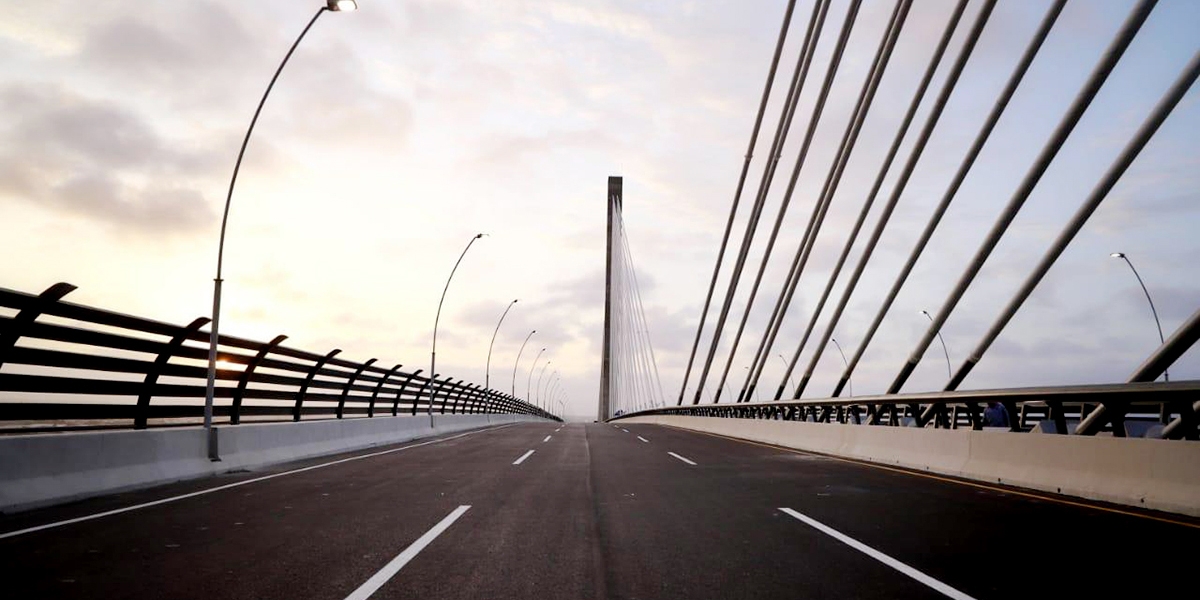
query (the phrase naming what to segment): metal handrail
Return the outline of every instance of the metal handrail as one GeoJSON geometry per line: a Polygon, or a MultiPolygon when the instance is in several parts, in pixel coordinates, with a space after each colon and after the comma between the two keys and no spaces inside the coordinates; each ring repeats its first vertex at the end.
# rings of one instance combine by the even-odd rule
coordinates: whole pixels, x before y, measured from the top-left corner
{"type": "MultiPolygon", "coordinates": [[[[941,406],[944,414],[928,421],[927,425],[936,428],[957,428],[962,425],[976,429],[983,428],[983,420],[967,413],[982,403],[995,402],[1004,405],[1009,415],[1009,428],[1014,431],[1028,431],[1035,428],[1059,434],[1076,433],[1067,423],[1082,421],[1101,406],[1122,406],[1125,410],[1114,417],[1107,430],[1116,436],[1125,437],[1125,421],[1157,420],[1160,406],[1190,404],[1200,395],[1200,380],[1054,386],[859,396],[852,398],[835,397],[801,400],[672,406],[626,413],[611,419],[616,420],[642,416],[666,415],[771,419],[866,424],[868,415],[889,415],[873,424],[899,425],[903,422],[916,423],[919,412],[911,411],[912,406],[941,406]],[[1145,418],[1127,414],[1138,407],[1147,409],[1145,418]],[[1046,426],[1038,426],[1039,421],[1047,421],[1046,426]],[[907,411],[911,418],[900,416],[907,411]]],[[[1195,439],[1195,431],[1181,436],[1195,439]]]]}
{"type": "MultiPolygon", "coordinates": [[[[1,372],[0,421],[132,421],[133,428],[145,428],[151,420],[200,418],[203,414],[208,334],[200,329],[208,322],[202,318],[183,326],[62,301],[75,287],[59,283],[38,295],[0,288],[0,308],[16,314],[0,317],[0,365],[21,365],[1,372]],[[137,398],[136,404],[123,401],[124,397],[137,398]]],[[[267,343],[221,334],[219,341],[219,358],[240,368],[218,370],[217,379],[227,384],[216,389],[216,396],[228,401],[215,407],[216,414],[236,426],[244,416],[281,420],[375,416],[374,406],[382,397],[392,404],[391,414],[428,409],[432,401],[446,407],[448,399],[473,398],[470,403],[449,402],[448,412],[515,413],[557,418],[531,404],[459,379],[439,379],[434,400],[420,394],[430,382],[419,369],[412,373],[379,365],[375,358],[361,363],[328,353],[316,353],[280,345],[283,335],[267,343]]]]}

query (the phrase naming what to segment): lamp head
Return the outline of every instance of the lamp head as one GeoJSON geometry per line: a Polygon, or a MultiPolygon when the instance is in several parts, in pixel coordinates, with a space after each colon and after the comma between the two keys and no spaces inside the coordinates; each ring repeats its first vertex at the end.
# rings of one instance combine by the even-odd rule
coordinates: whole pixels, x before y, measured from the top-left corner
{"type": "Polygon", "coordinates": [[[518,299],[514,299],[512,302],[513,304],[514,302],[514,304],[518,302],[518,299]]]}
{"type": "Polygon", "coordinates": [[[356,0],[327,0],[327,9],[332,11],[343,12],[355,11],[358,8],[356,0]]]}
{"type": "Polygon", "coordinates": [[[479,239],[485,236],[487,234],[481,233],[480,233],[475,236],[475,239],[479,239]]]}
{"type": "Polygon", "coordinates": [[[1115,252],[1110,254],[1110,257],[1115,258],[1125,258],[1125,253],[1115,252]]]}
{"type": "Polygon", "coordinates": [[[924,315],[928,317],[930,316],[928,312],[926,310],[922,310],[921,309],[920,314],[924,315]]]}

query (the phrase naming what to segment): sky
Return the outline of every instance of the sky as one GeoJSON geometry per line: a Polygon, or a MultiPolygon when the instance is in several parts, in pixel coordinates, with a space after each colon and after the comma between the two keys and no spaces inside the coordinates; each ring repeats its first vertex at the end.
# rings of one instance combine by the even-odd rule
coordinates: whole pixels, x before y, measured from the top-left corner
{"type": "MultiPolygon", "coordinates": [[[[323,14],[296,51],[267,102],[246,153],[233,198],[225,252],[221,332],[263,340],[287,333],[289,346],[320,353],[340,347],[343,358],[427,368],[434,318],[446,276],[471,237],[482,232],[450,284],[438,329],[438,371],[482,384],[492,330],[510,300],[519,299],[499,330],[491,360],[492,387],[522,394],[537,350],[569,400],[568,415],[591,419],[596,411],[603,312],[606,177],[624,177],[624,219],[666,397],[676,398],[786,3],[782,0],[729,2],[361,1],[358,12],[323,14]],[[513,376],[520,342],[535,333],[513,376]]],[[[320,4],[290,0],[149,2],[52,0],[8,6],[0,32],[0,247],[0,287],[36,294],[59,280],[80,286],[69,301],[181,324],[210,312],[220,215],[239,144],[271,73],[320,4]]],[[[1159,345],[1147,301],[1127,265],[1107,255],[1125,251],[1146,281],[1167,336],[1200,306],[1200,104],[1191,90],[967,380],[963,388],[1119,382],[1159,345]]],[[[1132,0],[1072,1],[1066,9],[852,379],[854,394],[883,392],[928,325],[920,310],[935,312],[1130,8],[1132,0]]],[[[942,331],[956,368],[1200,43],[1200,3],[1162,0],[942,331]]],[[[1048,4],[1045,0],[999,3],[834,337],[851,353],[1048,4]]],[[[791,355],[953,4],[945,0],[916,2],[773,352],[791,355]]],[[[893,3],[868,0],[859,16],[748,326],[733,365],[748,365],[893,3]]],[[[945,382],[945,361],[935,344],[919,365],[904,391],[938,390],[945,382]]],[[[780,163],[791,167],[815,99],[816,84],[807,87],[780,163]]],[[[822,76],[848,2],[834,0],[812,75],[822,76]]],[[[748,180],[757,182],[780,108],[782,80],[770,104],[748,180]]],[[[780,77],[789,76],[812,3],[800,1],[783,56],[780,77]]],[[[825,353],[806,396],[826,396],[840,373],[837,354],[825,353]]],[[[1172,380],[1200,376],[1200,351],[1192,350],[1171,369],[1172,380]]],[[[782,174],[767,199],[765,220],[774,220],[784,187],[782,174]]],[[[765,386],[777,385],[784,362],[773,358],[764,372],[765,386]]],[[[762,259],[763,231],[749,253],[752,268],[762,259]]],[[[740,319],[748,286],[742,285],[732,305],[740,319]]],[[[973,19],[980,3],[970,3],[963,22],[973,19]]],[[[727,334],[716,359],[729,354],[727,334]]]]}

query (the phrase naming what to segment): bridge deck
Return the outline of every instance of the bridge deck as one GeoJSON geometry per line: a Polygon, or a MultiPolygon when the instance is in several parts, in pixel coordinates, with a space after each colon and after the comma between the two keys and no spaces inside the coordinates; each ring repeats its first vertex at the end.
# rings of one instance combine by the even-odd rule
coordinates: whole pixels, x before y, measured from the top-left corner
{"type": "Polygon", "coordinates": [[[371,598],[840,598],[944,597],[943,593],[978,598],[1151,596],[1168,580],[1191,569],[1200,532],[1195,519],[1098,506],[865,465],[651,425],[576,425],[521,424],[291,465],[267,472],[241,473],[0,517],[0,563],[6,566],[5,597],[206,598],[345,598],[374,592],[371,598]],[[24,533],[18,531],[232,484],[241,484],[138,509],[24,533]],[[461,505],[470,507],[451,523],[445,522],[461,505]]]}

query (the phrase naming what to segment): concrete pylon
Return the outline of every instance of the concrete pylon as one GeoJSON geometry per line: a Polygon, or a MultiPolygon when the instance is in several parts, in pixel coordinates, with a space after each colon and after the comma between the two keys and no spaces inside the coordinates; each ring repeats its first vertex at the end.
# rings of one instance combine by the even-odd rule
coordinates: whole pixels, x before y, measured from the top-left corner
{"type": "Polygon", "coordinates": [[[612,416],[610,390],[611,335],[612,305],[611,297],[613,273],[614,218],[622,209],[622,177],[611,175],[608,179],[607,210],[607,229],[605,283],[605,302],[601,368],[600,393],[598,411],[598,420],[602,422],[612,416]]]}

